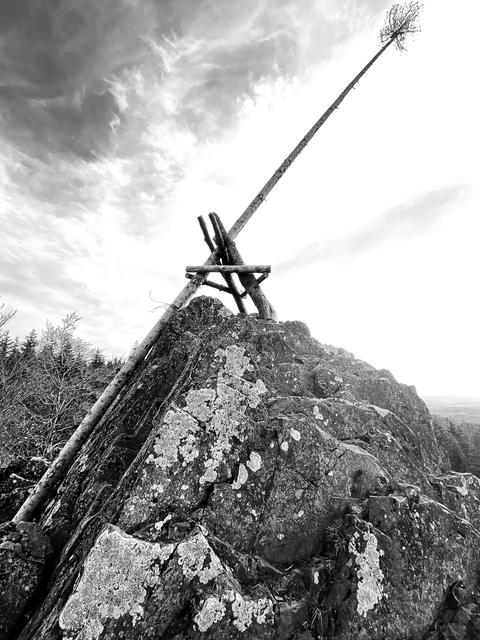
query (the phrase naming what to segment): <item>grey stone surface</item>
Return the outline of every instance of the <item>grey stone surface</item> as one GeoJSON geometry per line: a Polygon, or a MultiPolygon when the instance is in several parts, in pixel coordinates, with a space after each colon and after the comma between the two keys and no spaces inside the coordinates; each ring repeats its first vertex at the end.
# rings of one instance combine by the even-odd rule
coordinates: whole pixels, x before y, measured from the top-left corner
{"type": "Polygon", "coordinates": [[[479,480],[467,474],[444,473],[445,458],[436,441],[429,412],[413,388],[399,384],[387,370],[377,370],[346,352],[317,342],[302,322],[279,323],[230,313],[215,299],[200,297],[176,314],[128,387],[97,427],[39,522],[51,540],[55,554],[48,568],[48,581],[36,595],[16,636],[21,640],[192,639],[349,639],[434,640],[443,638],[477,639],[480,535],[478,528],[479,480]]]}

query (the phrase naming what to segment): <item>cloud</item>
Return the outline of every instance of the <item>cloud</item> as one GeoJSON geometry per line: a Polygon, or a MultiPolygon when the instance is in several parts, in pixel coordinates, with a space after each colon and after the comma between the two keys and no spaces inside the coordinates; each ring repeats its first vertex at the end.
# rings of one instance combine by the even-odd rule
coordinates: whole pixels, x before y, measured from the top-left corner
{"type": "Polygon", "coordinates": [[[4,292],[14,298],[16,306],[34,305],[46,313],[52,309],[101,308],[107,281],[113,291],[120,263],[141,271],[140,261],[151,265],[159,247],[170,248],[169,230],[180,221],[186,198],[177,194],[192,178],[195,186],[222,178],[210,168],[208,154],[239,132],[246,102],[258,102],[258,87],[307,75],[310,67],[331,57],[338,46],[375,16],[385,1],[325,0],[315,3],[293,0],[196,0],[28,0],[0,3],[0,222],[4,234],[1,283],[4,292]]]}
{"type": "Polygon", "coordinates": [[[93,158],[106,152],[111,138],[109,124],[120,112],[113,95],[109,94],[105,79],[119,68],[135,64],[142,55],[140,32],[146,32],[148,23],[145,12],[125,1],[105,0],[101,3],[85,0],[80,3],[72,0],[48,1],[40,4],[32,0],[20,0],[14,3],[2,4],[0,18],[3,28],[0,37],[0,75],[2,79],[0,94],[9,140],[39,156],[48,151],[71,152],[80,156],[93,158]]]}
{"type": "Polygon", "coordinates": [[[289,259],[282,262],[276,267],[276,271],[280,273],[295,268],[304,268],[315,262],[329,260],[347,260],[373,250],[392,240],[397,241],[402,237],[425,233],[434,227],[440,218],[451,212],[452,208],[466,193],[467,189],[463,184],[454,184],[432,190],[390,209],[369,224],[350,233],[319,246],[316,242],[305,247],[289,259]]]}
{"type": "Polygon", "coordinates": [[[26,259],[24,253],[16,256],[3,252],[0,257],[0,287],[2,294],[8,296],[8,300],[21,300],[25,298],[29,304],[43,309],[48,306],[68,308],[82,306],[82,308],[98,306],[99,301],[95,295],[86,288],[85,284],[69,277],[64,265],[57,255],[37,255],[34,260],[26,259]]]}
{"type": "Polygon", "coordinates": [[[97,296],[87,288],[86,284],[70,274],[70,265],[85,257],[85,244],[75,237],[75,233],[69,233],[62,220],[39,216],[35,219],[30,220],[31,227],[22,226],[21,216],[5,218],[3,226],[5,239],[0,257],[0,290],[17,304],[23,300],[40,309],[65,306],[70,312],[72,306],[78,309],[78,305],[94,307],[100,303],[97,296]]]}
{"type": "Polygon", "coordinates": [[[314,4],[289,0],[246,0],[237,4],[227,0],[189,2],[174,0],[79,0],[18,0],[0,5],[0,139],[6,151],[0,152],[0,173],[5,173],[0,195],[16,208],[40,209],[44,215],[63,217],[96,217],[104,204],[112,204],[125,214],[125,232],[145,238],[160,209],[166,220],[169,208],[164,206],[202,151],[202,146],[224,139],[237,124],[246,98],[255,98],[256,85],[279,78],[288,79],[302,74],[308,65],[327,58],[340,43],[378,12],[383,0],[374,3],[326,0],[314,4]]]}
{"type": "Polygon", "coordinates": [[[11,142],[39,156],[49,151],[67,153],[94,160],[117,151],[118,137],[124,154],[132,142],[128,132],[141,119],[143,125],[166,118],[202,137],[222,134],[233,122],[243,97],[250,93],[258,80],[277,76],[287,77],[299,73],[306,60],[328,56],[334,45],[347,37],[355,26],[347,16],[365,16],[365,6],[346,0],[333,10],[329,3],[298,3],[291,0],[246,0],[242,2],[200,0],[192,6],[191,2],[141,0],[55,0],[39,3],[34,0],[18,0],[0,8],[0,78],[0,100],[3,106],[4,132],[11,142]]]}

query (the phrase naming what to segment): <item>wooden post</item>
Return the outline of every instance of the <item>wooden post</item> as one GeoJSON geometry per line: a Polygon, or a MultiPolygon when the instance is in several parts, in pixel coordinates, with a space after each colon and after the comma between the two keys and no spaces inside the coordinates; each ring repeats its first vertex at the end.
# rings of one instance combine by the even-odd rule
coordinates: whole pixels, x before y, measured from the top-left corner
{"type": "Polygon", "coordinates": [[[204,239],[211,252],[215,251],[215,246],[209,235],[208,228],[203,217],[201,215],[197,217],[200,226],[203,233],[204,239]]]}
{"type": "MultiPolygon", "coordinates": [[[[258,285],[259,285],[267,278],[269,274],[267,273],[263,273],[260,277],[256,279],[257,286],[258,285]]],[[[245,289],[241,294],[242,299],[243,298],[247,297],[248,293],[245,289]]]]}
{"type": "MultiPolygon", "coordinates": [[[[205,280],[204,285],[207,286],[217,289],[217,290],[231,294],[231,292],[229,288],[228,287],[209,280],[205,280]]],[[[191,273],[187,273],[185,274],[186,278],[191,279],[196,276],[193,276],[195,275],[191,273]]],[[[242,294],[241,295],[242,297],[246,297],[242,294]]]]}
{"type": "MultiPolygon", "coordinates": [[[[277,316],[273,307],[270,303],[261,289],[253,273],[238,269],[238,265],[244,264],[241,256],[234,241],[230,238],[218,214],[210,212],[209,216],[222,235],[224,243],[228,253],[229,260],[235,264],[238,271],[238,276],[242,284],[258,310],[260,317],[264,319],[271,319],[276,320],[277,316]]],[[[259,267],[255,267],[256,272],[260,271],[259,267]]],[[[268,273],[270,269],[263,271],[268,273]]]]}
{"type": "MultiPolygon", "coordinates": [[[[229,273],[221,272],[224,279],[228,287],[223,287],[210,281],[206,280],[204,284],[222,291],[226,291],[232,295],[237,305],[237,307],[240,313],[246,313],[246,309],[243,303],[243,301],[235,285],[232,275],[229,273]]],[[[210,237],[207,226],[202,216],[198,216],[198,220],[204,236],[205,241],[212,252],[216,247],[210,237]]],[[[223,259],[224,255],[224,247],[219,245],[218,247],[221,259],[223,259]]]]}
{"type": "Polygon", "coordinates": [[[217,247],[220,254],[221,259],[223,263],[221,272],[227,284],[240,312],[246,314],[247,312],[244,304],[231,273],[226,266],[228,262],[228,257],[222,237],[218,229],[214,226],[214,230],[217,247]]]}

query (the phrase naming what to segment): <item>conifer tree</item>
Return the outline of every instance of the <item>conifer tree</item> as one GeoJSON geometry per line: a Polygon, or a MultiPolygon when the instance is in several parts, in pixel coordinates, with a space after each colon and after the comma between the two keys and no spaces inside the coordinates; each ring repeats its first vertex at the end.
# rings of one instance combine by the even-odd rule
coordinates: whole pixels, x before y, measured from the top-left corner
{"type": "Polygon", "coordinates": [[[464,461],[465,471],[469,471],[469,465],[468,463],[471,446],[470,442],[465,429],[465,424],[459,424],[455,423],[455,431],[456,441],[463,455],[464,461]]]}
{"type": "Polygon", "coordinates": [[[13,341],[8,330],[5,330],[0,336],[0,360],[5,364],[12,349],[13,345],[13,341]]]}
{"type": "Polygon", "coordinates": [[[90,362],[90,367],[93,369],[97,369],[101,367],[105,366],[105,360],[102,353],[100,349],[96,349],[90,362]]]}
{"type": "Polygon", "coordinates": [[[23,358],[28,359],[32,358],[36,353],[36,349],[38,344],[38,340],[36,332],[34,328],[27,336],[21,346],[21,354],[23,358]]]}
{"type": "Polygon", "coordinates": [[[476,425],[477,429],[473,437],[471,446],[469,454],[469,471],[476,475],[480,478],[480,425],[476,425]]]}
{"type": "Polygon", "coordinates": [[[11,347],[10,351],[8,355],[8,364],[9,368],[13,368],[21,357],[21,347],[20,338],[16,337],[11,347]]]}
{"type": "Polygon", "coordinates": [[[449,420],[447,432],[448,438],[447,442],[449,456],[452,470],[459,472],[465,472],[467,469],[467,455],[461,445],[460,432],[458,426],[451,420],[449,420]]]}

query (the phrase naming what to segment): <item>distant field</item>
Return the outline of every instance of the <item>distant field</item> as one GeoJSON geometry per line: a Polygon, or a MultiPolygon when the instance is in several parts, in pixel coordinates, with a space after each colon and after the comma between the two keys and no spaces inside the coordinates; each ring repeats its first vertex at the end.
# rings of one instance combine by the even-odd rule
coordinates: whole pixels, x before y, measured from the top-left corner
{"type": "Polygon", "coordinates": [[[448,397],[450,396],[439,397],[425,396],[423,399],[427,405],[431,413],[437,415],[455,420],[457,422],[463,422],[480,423],[480,398],[448,397]]]}

